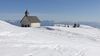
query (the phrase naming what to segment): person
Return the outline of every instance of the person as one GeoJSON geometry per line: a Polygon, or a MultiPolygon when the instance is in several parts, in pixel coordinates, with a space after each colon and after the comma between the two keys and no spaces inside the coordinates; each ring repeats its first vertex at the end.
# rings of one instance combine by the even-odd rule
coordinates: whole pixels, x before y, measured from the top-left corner
{"type": "Polygon", "coordinates": [[[75,24],[74,22],[73,28],[76,28],[77,26],[76,22],[75,24]]]}
{"type": "Polygon", "coordinates": [[[77,27],[80,27],[80,24],[77,24],[77,27]]]}

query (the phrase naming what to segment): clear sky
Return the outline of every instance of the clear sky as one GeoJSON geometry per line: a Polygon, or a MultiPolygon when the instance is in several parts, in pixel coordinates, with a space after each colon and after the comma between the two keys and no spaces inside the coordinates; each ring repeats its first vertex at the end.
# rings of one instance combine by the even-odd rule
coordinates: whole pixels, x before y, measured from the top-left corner
{"type": "Polygon", "coordinates": [[[7,19],[12,18],[13,16],[17,18],[22,17],[24,15],[24,11],[27,9],[29,10],[30,14],[31,15],[35,16],[33,15],[40,16],[38,17],[42,20],[48,19],[49,20],[55,20],[56,22],[63,21],[89,21],[100,22],[100,0],[0,0],[0,17],[3,18],[1,17],[6,17],[7,15],[7,19]]]}

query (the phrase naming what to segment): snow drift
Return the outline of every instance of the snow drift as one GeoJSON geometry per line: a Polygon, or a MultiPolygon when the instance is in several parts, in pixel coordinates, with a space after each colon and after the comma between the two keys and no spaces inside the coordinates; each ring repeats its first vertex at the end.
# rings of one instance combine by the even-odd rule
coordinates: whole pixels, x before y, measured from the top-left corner
{"type": "Polygon", "coordinates": [[[0,29],[1,27],[0,32],[0,56],[100,56],[100,30],[92,27],[83,25],[79,28],[74,28],[60,27],[56,27],[52,26],[37,28],[23,28],[12,25],[3,21],[0,21],[0,29]]]}

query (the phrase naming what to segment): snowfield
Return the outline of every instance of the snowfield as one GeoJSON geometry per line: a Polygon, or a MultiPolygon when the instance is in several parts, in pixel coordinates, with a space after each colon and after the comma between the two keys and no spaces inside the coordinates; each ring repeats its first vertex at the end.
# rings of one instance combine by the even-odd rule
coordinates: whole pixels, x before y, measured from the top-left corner
{"type": "Polygon", "coordinates": [[[63,27],[51,26],[47,26],[39,28],[25,28],[14,26],[10,24],[3,21],[0,21],[0,56],[100,56],[100,29],[94,28],[89,26],[83,25],[82,24],[80,28],[71,28],[63,27]]]}

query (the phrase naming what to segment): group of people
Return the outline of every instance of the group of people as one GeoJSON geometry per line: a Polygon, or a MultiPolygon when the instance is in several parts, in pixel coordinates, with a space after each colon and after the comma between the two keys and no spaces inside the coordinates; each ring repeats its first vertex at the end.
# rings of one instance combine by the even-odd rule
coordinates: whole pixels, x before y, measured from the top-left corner
{"type": "Polygon", "coordinates": [[[80,27],[80,24],[76,24],[76,22],[73,26],[73,28],[80,27]]]}
{"type": "MultiPolygon", "coordinates": [[[[72,25],[73,28],[77,28],[80,27],[80,24],[78,24],[74,23],[76,24],[72,25]]],[[[68,24],[67,27],[70,27],[68,24]]]]}
{"type": "Polygon", "coordinates": [[[76,23],[72,24],[74,25],[62,24],[56,24],[55,26],[65,27],[69,27],[67,28],[71,27],[76,28],[80,27],[80,24],[76,23]]]}

